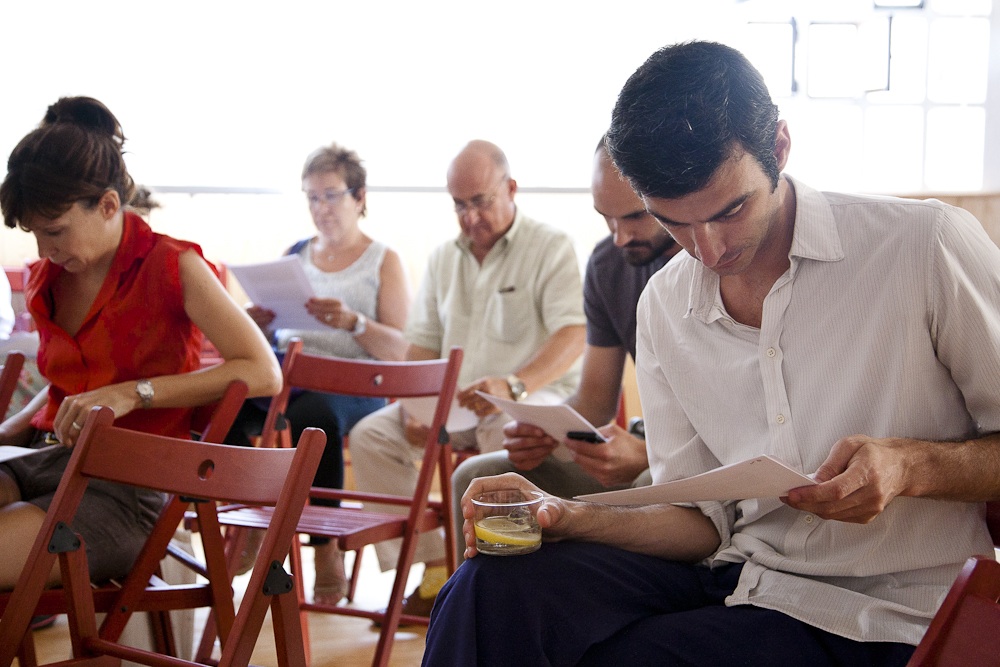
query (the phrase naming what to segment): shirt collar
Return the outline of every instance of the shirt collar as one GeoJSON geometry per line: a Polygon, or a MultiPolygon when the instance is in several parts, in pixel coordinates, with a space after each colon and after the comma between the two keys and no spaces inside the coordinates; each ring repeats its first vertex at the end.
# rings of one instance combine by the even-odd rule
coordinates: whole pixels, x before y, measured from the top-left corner
{"type": "MultiPolygon", "coordinates": [[[[792,277],[801,260],[838,261],[844,258],[844,252],[832,208],[824,195],[789,176],[783,175],[789,182],[795,197],[796,207],[792,242],[789,254],[792,277]]],[[[693,258],[694,266],[694,276],[689,290],[687,316],[693,316],[708,324],[725,315],[719,288],[719,276],[693,258]]]]}
{"type": "MultiPolygon", "coordinates": [[[[524,225],[522,223],[523,217],[519,209],[515,205],[515,213],[513,223],[507,231],[496,243],[490,251],[488,255],[501,251],[507,247],[515,238],[519,229],[524,225]]],[[[460,233],[455,240],[456,245],[464,252],[471,254],[471,241],[464,233],[460,233]]]]}

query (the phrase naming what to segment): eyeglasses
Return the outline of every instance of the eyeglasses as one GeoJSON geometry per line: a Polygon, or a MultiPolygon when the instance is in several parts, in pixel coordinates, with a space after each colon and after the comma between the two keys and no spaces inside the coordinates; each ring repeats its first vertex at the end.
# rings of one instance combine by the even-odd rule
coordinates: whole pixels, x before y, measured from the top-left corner
{"type": "Polygon", "coordinates": [[[307,195],[307,199],[309,207],[315,207],[323,203],[330,205],[336,205],[345,196],[349,194],[353,195],[355,191],[354,187],[340,191],[335,191],[329,190],[321,194],[315,195],[311,194],[307,195]]]}
{"type": "Polygon", "coordinates": [[[493,204],[498,196],[497,189],[503,182],[510,178],[505,173],[498,182],[491,188],[487,191],[493,191],[492,195],[480,194],[475,196],[467,202],[459,200],[454,200],[454,211],[460,216],[466,214],[472,207],[481,213],[489,209],[493,204]]]}

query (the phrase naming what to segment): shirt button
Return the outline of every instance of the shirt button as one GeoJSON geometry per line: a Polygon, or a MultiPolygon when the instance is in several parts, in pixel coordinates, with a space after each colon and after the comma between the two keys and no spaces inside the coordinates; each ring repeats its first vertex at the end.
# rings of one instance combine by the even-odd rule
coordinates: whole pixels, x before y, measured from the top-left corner
{"type": "Polygon", "coordinates": [[[805,522],[811,524],[814,520],[814,516],[812,515],[806,515],[805,518],[805,522]]]}
{"type": "Polygon", "coordinates": [[[776,420],[778,424],[782,424],[786,421],[784,415],[780,414],[776,416],[776,420]]]}
{"type": "Polygon", "coordinates": [[[773,358],[776,356],[776,352],[774,348],[768,348],[766,352],[767,356],[771,358],[773,358]]]}

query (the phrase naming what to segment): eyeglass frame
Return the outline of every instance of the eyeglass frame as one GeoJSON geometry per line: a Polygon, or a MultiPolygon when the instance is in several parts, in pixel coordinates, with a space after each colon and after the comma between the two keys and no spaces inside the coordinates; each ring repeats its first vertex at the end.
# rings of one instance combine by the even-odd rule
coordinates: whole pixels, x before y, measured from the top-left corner
{"type": "Polygon", "coordinates": [[[493,192],[487,197],[486,193],[481,193],[474,196],[467,202],[453,199],[455,213],[459,216],[463,216],[474,208],[477,212],[481,213],[489,209],[495,202],[499,193],[496,191],[503,182],[511,180],[509,174],[505,173],[487,192],[493,192]],[[476,198],[486,198],[476,203],[476,198]]]}
{"type": "Polygon", "coordinates": [[[348,188],[341,191],[326,191],[319,195],[311,195],[307,194],[307,202],[309,207],[319,206],[320,204],[335,205],[341,201],[345,196],[349,194],[353,196],[358,188],[348,188]]]}

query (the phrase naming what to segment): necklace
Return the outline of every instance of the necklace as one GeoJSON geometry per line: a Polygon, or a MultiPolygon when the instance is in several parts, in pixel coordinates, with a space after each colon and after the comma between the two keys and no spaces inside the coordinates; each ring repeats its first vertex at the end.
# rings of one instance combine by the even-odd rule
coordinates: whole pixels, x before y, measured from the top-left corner
{"type": "Polygon", "coordinates": [[[317,246],[315,241],[312,246],[313,256],[318,258],[327,262],[333,262],[336,258],[336,253],[328,250],[320,251],[317,246]]]}

